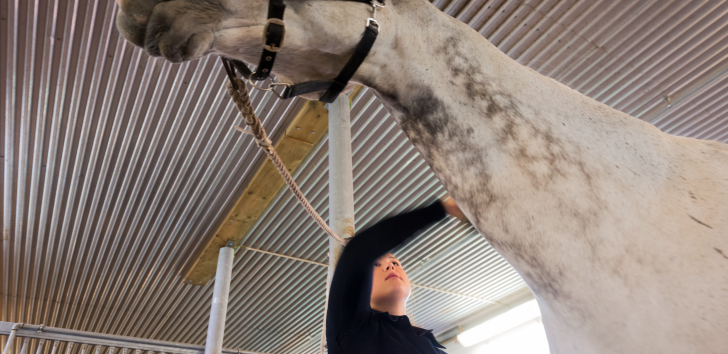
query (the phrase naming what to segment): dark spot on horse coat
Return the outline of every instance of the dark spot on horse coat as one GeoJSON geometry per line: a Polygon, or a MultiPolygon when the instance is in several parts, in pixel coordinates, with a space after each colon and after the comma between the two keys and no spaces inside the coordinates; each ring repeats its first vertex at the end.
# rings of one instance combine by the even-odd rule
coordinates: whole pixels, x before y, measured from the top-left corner
{"type": "Polygon", "coordinates": [[[712,227],[705,223],[688,214],[688,215],[691,219],[699,224],[709,228],[712,229],[713,229],[712,227]]]}
{"type": "Polygon", "coordinates": [[[722,250],[718,248],[714,248],[715,251],[717,252],[726,259],[728,259],[728,257],[722,250]]]}

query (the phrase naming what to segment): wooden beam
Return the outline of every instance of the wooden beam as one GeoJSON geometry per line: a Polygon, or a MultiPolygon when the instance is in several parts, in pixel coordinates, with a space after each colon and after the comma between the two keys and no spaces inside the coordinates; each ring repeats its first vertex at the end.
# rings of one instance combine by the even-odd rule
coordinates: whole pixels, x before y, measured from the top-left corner
{"type": "MultiPolygon", "coordinates": [[[[193,261],[182,269],[188,269],[183,281],[188,284],[205,285],[213,278],[216,270],[219,251],[230,240],[238,243],[245,238],[281,188],[286,188],[285,183],[271,162],[266,159],[231,210],[211,238],[205,247],[193,261]]],[[[315,101],[308,101],[298,113],[274,147],[289,171],[293,172],[314,146],[324,135],[328,129],[328,112],[323,103],[315,101]]],[[[362,90],[359,85],[351,95],[352,99],[362,90]]]]}

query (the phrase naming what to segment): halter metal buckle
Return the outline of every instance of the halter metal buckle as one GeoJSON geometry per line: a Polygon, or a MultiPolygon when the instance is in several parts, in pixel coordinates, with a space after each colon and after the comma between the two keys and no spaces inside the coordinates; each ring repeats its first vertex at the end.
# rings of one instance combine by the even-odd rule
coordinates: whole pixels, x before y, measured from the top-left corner
{"type": "Polygon", "coordinates": [[[278,52],[280,51],[284,41],[286,32],[286,27],[284,22],[280,19],[275,18],[271,18],[266,21],[264,28],[264,34],[263,43],[265,49],[271,52],[278,52]],[[282,32],[280,42],[278,46],[272,45],[267,44],[269,27],[271,24],[278,25],[282,27],[282,32]]]}
{"type": "Polygon", "coordinates": [[[368,27],[372,24],[374,24],[377,30],[380,31],[381,29],[381,27],[377,20],[373,18],[368,18],[367,20],[366,27],[368,27]]]}
{"type": "Polygon", "coordinates": [[[291,84],[285,83],[270,83],[268,88],[264,88],[256,85],[253,79],[252,78],[255,73],[255,71],[253,71],[249,76],[247,79],[251,86],[259,90],[264,91],[268,91],[272,92],[277,96],[282,99],[286,99],[276,91],[275,92],[275,87],[278,86],[283,86],[287,88],[291,86],[291,84]]]}
{"type": "Polygon", "coordinates": [[[373,9],[372,17],[367,19],[366,26],[367,27],[368,27],[372,24],[376,25],[377,32],[381,30],[381,26],[380,25],[376,19],[376,11],[378,7],[386,7],[377,0],[372,0],[371,5],[373,9]]]}

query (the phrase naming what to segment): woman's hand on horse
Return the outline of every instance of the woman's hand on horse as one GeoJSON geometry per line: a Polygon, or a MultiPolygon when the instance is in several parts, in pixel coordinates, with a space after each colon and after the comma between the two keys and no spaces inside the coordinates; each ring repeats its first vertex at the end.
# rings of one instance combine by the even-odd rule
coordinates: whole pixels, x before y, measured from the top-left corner
{"type": "Polygon", "coordinates": [[[447,214],[456,218],[464,222],[469,223],[467,218],[453,199],[448,196],[444,196],[440,201],[447,214]]]}

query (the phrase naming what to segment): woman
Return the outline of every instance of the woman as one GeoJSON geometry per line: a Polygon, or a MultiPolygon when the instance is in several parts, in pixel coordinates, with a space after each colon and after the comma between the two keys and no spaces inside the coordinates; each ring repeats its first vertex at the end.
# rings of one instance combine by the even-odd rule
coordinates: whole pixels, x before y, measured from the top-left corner
{"type": "Polygon", "coordinates": [[[408,278],[400,263],[389,251],[408,240],[414,234],[428,226],[445,218],[446,213],[463,220],[467,220],[452,199],[384,220],[362,232],[350,241],[339,260],[331,285],[326,326],[328,354],[442,354],[444,348],[435,339],[431,331],[412,326],[406,314],[406,302],[411,292],[411,286],[408,278]]]}

